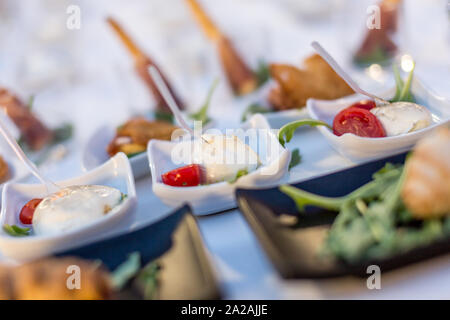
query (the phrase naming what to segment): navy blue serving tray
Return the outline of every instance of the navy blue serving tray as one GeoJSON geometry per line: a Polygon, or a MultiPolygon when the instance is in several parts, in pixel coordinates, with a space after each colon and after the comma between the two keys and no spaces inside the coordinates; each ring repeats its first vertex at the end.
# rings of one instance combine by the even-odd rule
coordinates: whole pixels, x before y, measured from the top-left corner
{"type": "MultiPolygon", "coordinates": [[[[155,261],[161,266],[158,276],[159,281],[158,288],[158,299],[220,299],[221,295],[215,275],[206,253],[199,229],[190,207],[185,205],[157,222],[129,233],[63,252],[55,256],[73,256],[91,260],[100,260],[109,270],[113,270],[127,259],[132,252],[140,252],[142,265],[155,261]]],[[[119,293],[119,298],[127,298],[138,299],[142,297],[134,288],[128,286],[124,291],[119,293]]]]}
{"type": "MultiPolygon", "coordinates": [[[[255,233],[262,246],[275,267],[284,278],[327,278],[348,275],[367,276],[366,270],[368,265],[375,264],[379,266],[383,272],[436,256],[450,251],[450,240],[444,240],[422,247],[382,260],[366,262],[354,265],[349,265],[330,257],[325,258],[317,253],[337,213],[322,209],[309,207],[299,220],[289,223],[285,218],[291,215],[298,215],[294,201],[276,188],[266,189],[237,189],[236,195],[240,210],[255,233]],[[278,218],[282,215],[285,215],[283,219],[278,218]]],[[[406,153],[374,161],[334,173],[319,177],[293,185],[309,192],[332,197],[343,196],[372,180],[372,174],[382,168],[387,162],[394,163],[405,163],[406,153]]]]}

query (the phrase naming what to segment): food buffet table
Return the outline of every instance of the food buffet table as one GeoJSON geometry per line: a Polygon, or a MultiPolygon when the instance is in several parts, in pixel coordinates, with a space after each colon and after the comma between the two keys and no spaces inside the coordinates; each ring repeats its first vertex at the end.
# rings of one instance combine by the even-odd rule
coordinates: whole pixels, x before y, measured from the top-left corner
{"type": "MultiPolygon", "coordinates": [[[[70,48],[68,56],[47,67],[55,72],[42,75],[39,64],[30,57],[44,49],[36,40],[22,45],[14,45],[14,38],[22,34],[32,38],[32,21],[45,14],[36,7],[23,8],[22,25],[11,22],[10,34],[6,37],[7,49],[0,52],[0,82],[25,94],[36,93],[34,109],[49,124],[70,120],[75,126],[75,137],[67,146],[67,154],[61,161],[45,164],[43,168],[50,178],[57,180],[74,176],[82,172],[81,162],[83,147],[96,129],[103,124],[117,125],[131,115],[146,112],[151,102],[147,92],[134,74],[126,52],[121,48],[106,27],[103,17],[108,13],[123,21],[142,47],[156,58],[192,110],[200,105],[210,84],[221,72],[213,50],[195,25],[181,2],[160,0],[145,4],[141,1],[127,1],[126,5],[118,1],[80,1],[83,18],[81,30],[54,32],[42,37],[42,41],[54,46],[59,39],[67,38],[64,45],[70,48]],[[62,76],[68,80],[52,85],[54,79],[62,76]],[[35,68],[23,68],[24,64],[35,68]]],[[[239,210],[234,209],[225,212],[199,217],[198,222],[225,297],[232,299],[273,299],[374,298],[378,299],[403,298],[449,298],[450,276],[450,259],[448,255],[382,275],[382,290],[368,290],[364,280],[353,278],[342,278],[334,280],[283,280],[277,273],[239,210]]],[[[308,43],[317,39],[339,58],[347,53],[339,46],[342,41],[335,17],[326,10],[313,19],[305,19],[300,8],[295,8],[294,1],[208,1],[208,6],[219,23],[234,40],[236,45],[246,58],[254,64],[260,59],[297,64],[312,51],[308,43]]],[[[408,11],[409,19],[421,20],[420,10],[436,10],[436,21],[420,30],[411,30],[411,54],[416,57],[416,75],[439,94],[449,97],[450,79],[449,41],[440,41],[448,38],[449,29],[444,8],[436,9],[442,1],[418,1],[417,7],[408,11]],[[424,38],[433,32],[437,41],[424,38]],[[416,40],[423,39],[425,46],[416,40]]],[[[289,148],[299,148],[303,162],[291,170],[286,178],[286,182],[297,182],[355,165],[332,149],[316,128],[301,129],[289,144],[289,148]]],[[[152,193],[150,176],[136,180],[138,199],[135,222],[121,227],[120,233],[151,223],[170,213],[172,209],[166,206],[152,193]]],[[[237,126],[243,110],[256,96],[234,99],[223,80],[212,101],[211,116],[223,128],[237,126]]],[[[360,71],[355,73],[366,85],[376,89],[387,87],[394,82],[388,76],[368,81],[360,71]]]]}

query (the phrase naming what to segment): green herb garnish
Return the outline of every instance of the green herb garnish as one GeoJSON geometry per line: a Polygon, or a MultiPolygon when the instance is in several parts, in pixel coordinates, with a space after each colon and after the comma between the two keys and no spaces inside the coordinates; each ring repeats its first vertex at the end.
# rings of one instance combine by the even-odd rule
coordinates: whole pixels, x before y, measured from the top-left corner
{"type": "Polygon", "coordinates": [[[256,103],[252,103],[254,104],[249,105],[246,109],[242,115],[241,120],[241,122],[243,122],[247,120],[249,116],[250,116],[257,113],[267,113],[272,111],[256,103]]]}
{"type": "Polygon", "coordinates": [[[127,154],[126,155],[129,159],[136,156],[141,154],[145,152],[146,151],[140,151],[138,152],[127,154]]]}
{"type": "Polygon", "coordinates": [[[271,75],[270,74],[270,70],[268,65],[265,61],[261,60],[260,60],[258,64],[258,66],[256,70],[255,69],[255,73],[257,80],[258,86],[261,86],[269,80],[271,75]]]}
{"type": "Polygon", "coordinates": [[[159,272],[161,268],[157,262],[151,262],[141,270],[136,280],[139,285],[142,286],[144,294],[144,298],[148,300],[156,299],[158,288],[158,278],[159,272]]]}
{"type": "Polygon", "coordinates": [[[73,125],[69,123],[66,123],[59,127],[54,129],[53,132],[53,139],[52,144],[56,144],[61,143],[68,140],[72,137],[73,133],[73,125]]]}
{"type": "Polygon", "coordinates": [[[298,148],[297,148],[293,150],[292,149],[291,155],[291,159],[289,165],[288,170],[290,170],[294,167],[301,163],[301,156],[298,148]]]}
{"type": "Polygon", "coordinates": [[[7,233],[12,236],[18,237],[29,236],[30,234],[30,228],[22,228],[15,225],[4,224],[3,226],[3,230],[7,233]]]}
{"type": "Polygon", "coordinates": [[[167,122],[173,124],[174,122],[174,117],[172,113],[167,111],[157,110],[152,114],[154,114],[154,118],[155,120],[167,122]]]}
{"type": "Polygon", "coordinates": [[[410,102],[416,102],[416,101],[410,90],[412,82],[413,74],[415,68],[415,64],[413,62],[413,67],[408,76],[405,83],[400,76],[400,72],[396,64],[393,65],[393,68],[396,85],[396,92],[394,97],[389,101],[392,102],[397,102],[401,101],[410,102]]]}
{"type": "Polygon", "coordinates": [[[325,126],[332,130],[331,126],[324,122],[319,120],[309,119],[300,119],[302,120],[297,120],[289,123],[280,128],[279,132],[278,133],[278,137],[280,144],[284,147],[286,143],[290,141],[291,140],[296,129],[300,127],[305,125],[314,126],[318,126],[320,125],[325,126]]]}
{"type": "Polygon", "coordinates": [[[325,240],[323,246],[322,254],[330,254],[351,264],[381,259],[425,245],[450,235],[450,217],[439,219],[432,219],[424,221],[415,220],[402,201],[401,194],[405,172],[402,166],[388,164],[373,175],[373,180],[345,196],[335,198],[325,197],[309,193],[291,186],[281,186],[280,190],[294,200],[300,212],[304,212],[305,206],[310,205],[338,212],[325,240]]]}
{"type": "Polygon", "coordinates": [[[209,90],[206,98],[205,101],[201,107],[198,111],[189,115],[190,118],[197,121],[201,121],[203,126],[207,124],[207,123],[211,121],[211,119],[208,115],[208,110],[211,102],[212,96],[219,82],[219,79],[216,79],[211,86],[209,90]]]}
{"type": "Polygon", "coordinates": [[[139,252],[132,252],[128,257],[126,261],[121,264],[112,272],[111,277],[112,284],[115,289],[118,290],[122,289],[139,271],[141,267],[141,260],[139,252]]]}
{"type": "Polygon", "coordinates": [[[243,169],[239,170],[234,178],[228,181],[231,184],[236,182],[239,178],[248,174],[249,173],[247,169],[243,169]]]}

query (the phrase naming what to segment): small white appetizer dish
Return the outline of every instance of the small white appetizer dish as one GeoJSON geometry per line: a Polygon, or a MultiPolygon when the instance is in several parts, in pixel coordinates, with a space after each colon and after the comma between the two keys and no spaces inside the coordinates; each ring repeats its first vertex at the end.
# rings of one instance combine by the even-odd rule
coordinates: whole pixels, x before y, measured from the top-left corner
{"type": "Polygon", "coordinates": [[[150,141],[148,147],[148,155],[152,179],[152,190],[168,206],[175,207],[185,203],[191,205],[195,214],[202,215],[214,213],[230,209],[236,206],[234,191],[238,187],[262,187],[277,184],[287,173],[291,153],[280,145],[275,130],[271,129],[266,119],[260,114],[255,114],[238,129],[235,134],[228,132],[224,135],[219,132],[213,134],[207,131],[199,138],[173,142],[154,140],[150,141]],[[182,174],[189,174],[188,179],[177,185],[177,181],[171,185],[167,184],[167,175],[172,172],[176,173],[171,176],[174,180],[182,174]],[[232,159],[236,156],[243,155],[242,162],[230,160],[229,162],[211,161],[201,162],[209,156],[218,156],[217,158],[232,159]],[[188,159],[182,160],[178,156],[187,150],[193,150],[192,156],[188,159]],[[239,139],[237,131],[245,135],[245,139],[239,139]],[[250,138],[245,134],[253,132],[255,139],[250,138]],[[198,156],[198,150],[204,158],[198,156]]]}
{"type": "Polygon", "coordinates": [[[60,251],[98,240],[112,233],[121,224],[131,221],[137,199],[133,176],[128,158],[123,153],[119,153],[100,166],[78,177],[55,183],[61,188],[57,193],[48,194],[46,186],[42,184],[23,184],[10,182],[5,185],[2,194],[2,204],[0,220],[0,250],[3,256],[19,261],[29,260],[52,254],[60,251]],[[33,206],[31,216],[24,210],[32,201],[36,201],[33,206]]]}
{"type": "MultiPolygon", "coordinates": [[[[448,124],[450,119],[450,100],[436,95],[428,89],[419,81],[414,78],[412,82],[411,91],[421,109],[413,108],[414,104],[401,102],[380,107],[373,108],[370,112],[382,123],[385,131],[385,137],[364,137],[351,133],[345,133],[338,136],[329,128],[325,126],[317,126],[318,129],[332,147],[345,157],[355,161],[363,161],[400,153],[409,150],[420,139],[438,127],[448,124]]],[[[307,100],[307,110],[311,119],[322,121],[332,126],[337,115],[343,110],[357,102],[368,98],[358,94],[331,101],[311,99],[307,100]]],[[[395,88],[380,96],[389,99],[394,96],[395,88]]]]}

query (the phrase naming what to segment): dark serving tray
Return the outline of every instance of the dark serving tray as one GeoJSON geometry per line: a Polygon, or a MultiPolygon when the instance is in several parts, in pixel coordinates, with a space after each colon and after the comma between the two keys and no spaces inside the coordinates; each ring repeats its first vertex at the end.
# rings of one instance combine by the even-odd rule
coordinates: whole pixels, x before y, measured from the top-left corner
{"type": "MultiPolygon", "coordinates": [[[[276,188],[268,189],[237,189],[236,194],[240,210],[252,228],[275,267],[284,278],[324,278],[348,275],[367,276],[366,270],[368,265],[375,264],[379,266],[383,272],[436,256],[450,251],[450,240],[435,242],[425,247],[415,249],[384,260],[368,262],[357,265],[349,265],[332,258],[327,258],[317,255],[322,243],[337,213],[322,209],[314,208],[307,208],[307,212],[293,224],[286,223],[287,219],[279,219],[279,215],[297,215],[297,211],[294,201],[276,188]]],[[[371,162],[296,184],[294,186],[313,193],[333,197],[342,196],[347,194],[371,180],[372,174],[384,166],[387,162],[404,164],[406,153],[371,162]]]]}
{"type": "MultiPolygon", "coordinates": [[[[67,251],[56,256],[74,256],[92,260],[101,260],[109,270],[113,270],[127,259],[128,255],[137,251],[141,254],[142,266],[155,260],[161,268],[158,274],[158,298],[163,300],[172,299],[220,299],[221,295],[215,275],[206,253],[198,226],[189,206],[186,205],[178,209],[166,217],[150,225],[129,233],[67,251]]],[[[133,286],[128,286],[120,293],[118,298],[129,299],[139,299],[143,297],[133,286]]]]}

